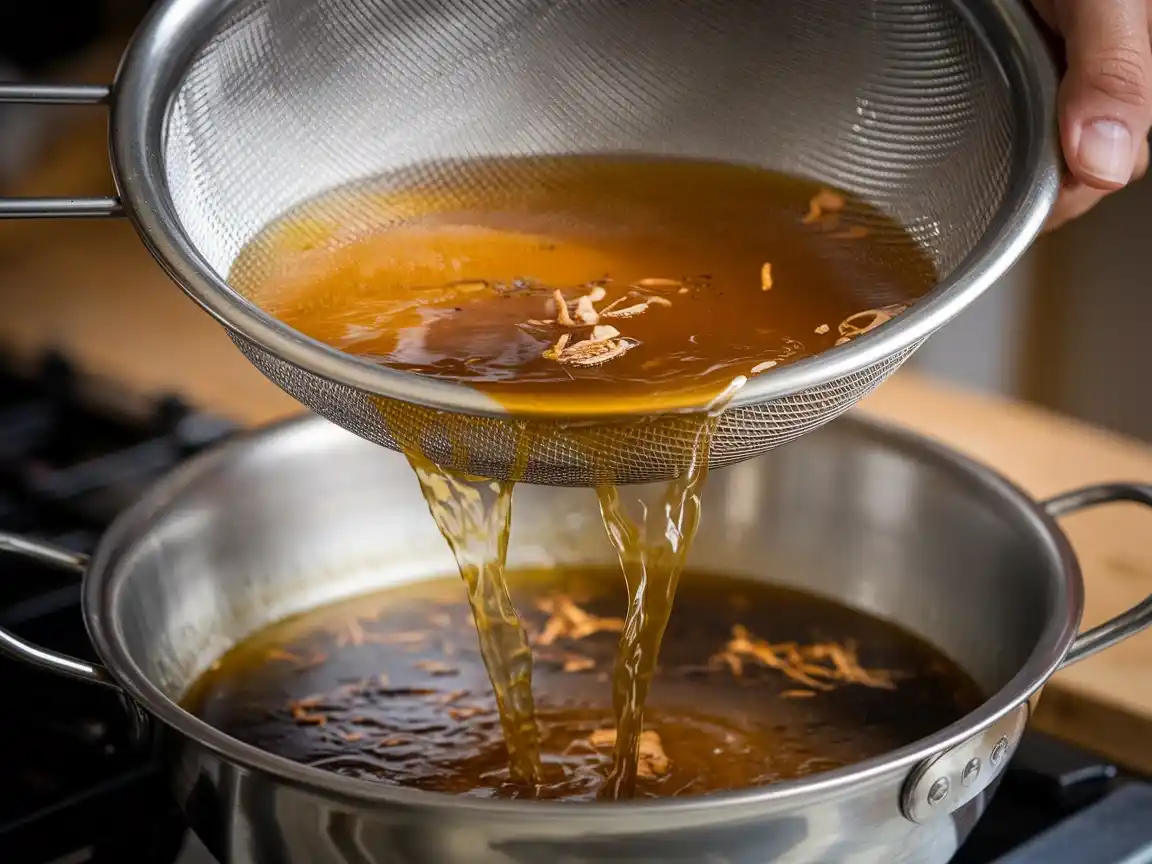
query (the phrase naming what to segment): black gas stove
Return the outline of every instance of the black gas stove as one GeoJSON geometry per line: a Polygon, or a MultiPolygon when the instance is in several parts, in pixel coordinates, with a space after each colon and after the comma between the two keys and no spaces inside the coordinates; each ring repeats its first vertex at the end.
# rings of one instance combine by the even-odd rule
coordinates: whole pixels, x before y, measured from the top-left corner
{"type": "MultiPolygon", "coordinates": [[[[59,679],[0,657],[0,862],[7,864],[208,864],[212,860],[191,837],[167,794],[157,765],[129,746],[129,728],[117,700],[106,691],[59,679]]],[[[185,458],[229,436],[231,425],[196,411],[174,397],[141,402],[78,373],[63,357],[49,356],[31,368],[0,361],[0,530],[20,532],[89,553],[109,521],[157,478],[185,458]]],[[[1126,776],[1106,761],[1031,732],[1018,750],[990,810],[955,860],[959,864],[1145,864],[1152,861],[1152,786],[1126,776]]],[[[0,623],[39,644],[94,661],[80,617],[78,579],[11,559],[0,561],[0,623]]]]}

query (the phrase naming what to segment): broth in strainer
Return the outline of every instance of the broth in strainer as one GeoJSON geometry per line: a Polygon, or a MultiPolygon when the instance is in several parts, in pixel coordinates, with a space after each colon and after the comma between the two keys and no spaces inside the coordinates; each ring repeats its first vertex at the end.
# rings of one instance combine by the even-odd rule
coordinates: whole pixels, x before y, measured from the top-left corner
{"type": "Polygon", "coordinates": [[[860,200],[793,177],[719,162],[614,157],[569,157],[552,160],[491,160],[418,168],[312,200],[264,230],[242,252],[231,270],[230,283],[268,312],[301,332],[339,349],[399,369],[472,384],[515,411],[551,400],[627,403],[655,411],[673,394],[694,393],[706,404],[738,376],[748,376],[813,355],[889,319],[936,284],[933,264],[900,226],[860,200]]]}

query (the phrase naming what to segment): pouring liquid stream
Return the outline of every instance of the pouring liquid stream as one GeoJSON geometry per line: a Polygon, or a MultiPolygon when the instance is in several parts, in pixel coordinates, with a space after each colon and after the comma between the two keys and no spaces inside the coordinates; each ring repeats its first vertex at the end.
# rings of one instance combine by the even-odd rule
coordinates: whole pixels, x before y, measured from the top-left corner
{"type": "Polygon", "coordinates": [[[707,474],[709,448],[718,415],[700,417],[688,465],[679,477],[667,484],[655,510],[640,502],[640,519],[630,516],[617,485],[598,487],[597,492],[603,522],[620,561],[628,594],[628,607],[612,677],[613,701],[617,733],[611,772],[599,795],[609,799],[632,798],[635,792],[644,711],[664,634],[672,612],[678,582],[699,524],[702,492],[707,474]]]}
{"type": "Polygon", "coordinates": [[[532,688],[532,653],[525,632],[511,599],[505,579],[505,566],[511,526],[511,506],[514,483],[470,476],[439,467],[415,450],[406,446],[405,452],[417,477],[431,516],[453,552],[466,590],[479,641],[481,656],[492,684],[509,758],[509,770],[513,782],[534,788],[546,781],[540,757],[540,739],[532,688]]]}
{"type": "MultiPolygon", "coordinates": [[[[603,524],[619,559],[627,590],[628,606],[612,676],[613,708],[617,732],[611,771],[601,789],[600,797],[611,799],[631,798],[635,793],[644,711],[663,637],[673,606],[677,584],[699,522],[701,494],[707,473],[709,447],[718,413],[689,418],[696,431],[691,456],[678,478],[663,486],[656,506],[649,508],[641,498],[639,519],[631,513],[617,485],[596,488],[603,524]]],[[[435,465],[412,446],[403,446],[436,525],[452,550],[468,594],[483,660],[491,681],[508,751],[511,782],[534,789],[549,781],[540,756],[540,732],[532,693],[532,649],[509,593],[505,573],[514,483],[470,476],[435,465]]]]}

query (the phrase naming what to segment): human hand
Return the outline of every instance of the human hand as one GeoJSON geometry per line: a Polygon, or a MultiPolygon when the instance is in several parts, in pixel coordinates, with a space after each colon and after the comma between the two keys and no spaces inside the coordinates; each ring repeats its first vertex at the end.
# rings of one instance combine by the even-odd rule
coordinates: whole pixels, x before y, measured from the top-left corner
{"type": "Polygon", "coordinates": [[[1152,22],[1152,0],[1031,0],[1039,15],[1062,39],[1067,68],[1060,88],[1059,103],[1060,140],[1069,172],[1046,228],[1051,229],[1084,214],[1106,196],[1144,175],[1149,163],[1148,133],[1152,120],[1152,53],[1150,37],[1152,22]]]}

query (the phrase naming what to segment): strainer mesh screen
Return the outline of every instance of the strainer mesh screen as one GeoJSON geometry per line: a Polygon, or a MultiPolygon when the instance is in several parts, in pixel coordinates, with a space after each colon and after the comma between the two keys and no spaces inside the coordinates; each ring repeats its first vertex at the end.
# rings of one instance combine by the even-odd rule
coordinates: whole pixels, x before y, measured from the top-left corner
{"type": "MultiPolygon", "coordinates": [[[[966,257],[1000,210],[1018,143],[1006,78],[974,25],[947,0],[390,0],[266,0],[244,4],[192,62],[169,115],[165,154],[167,182],[184,231],[217,274],[224,278],[242,246],[283,211],[336,186],[401,170],[413,172],[429,191],[448,185],[452,159],[580,153],[643,153],[742,162],[821,179],[863,196],[907,227],[946,276],[966,257]]],[[[513,419],[476,422],[467,447],[448,445],[447,415],[424,409],[382,411],[377,397],[328,381],[236,337],[245,353],[266,375],[317,412],[372,440],[392,445],[383,414],[418,425],[430,456],[496,477],[507,471],[509,444],[524,432],[513,419]]],[[[604,425],[597,469],[563,436],[539,442],[526,480],[581,485],[605,479],[652,480],[673,473],[682,456],[677,421],[652,421],[631,428],[604,425]]],[[[851,405],[906,359],[909,349],[849,377],[755,408],[730,412],[713,448],[719,463],[754,455],[813,428],[851,405]]],[[[364,216],[345,203],[339,217],[353,228],[364,216]]]]}

